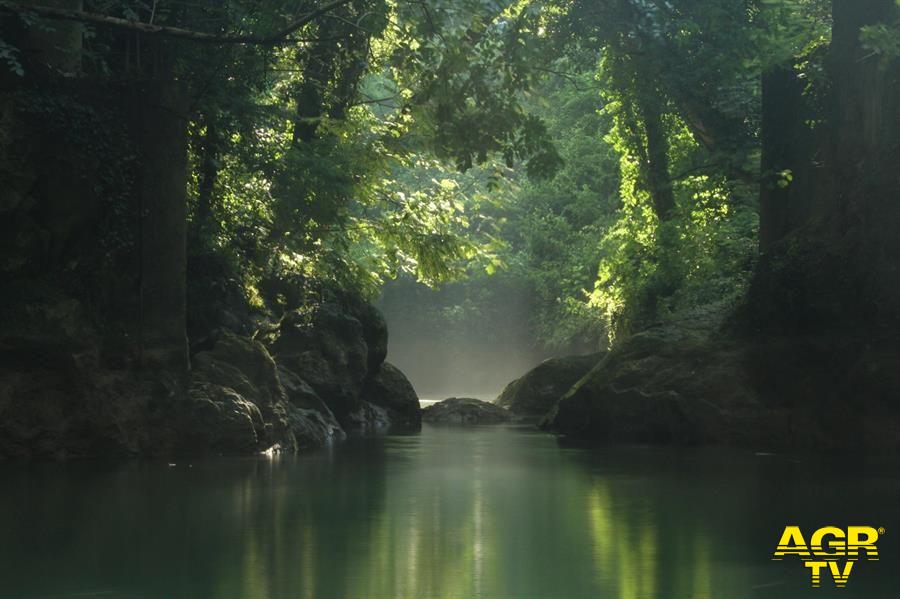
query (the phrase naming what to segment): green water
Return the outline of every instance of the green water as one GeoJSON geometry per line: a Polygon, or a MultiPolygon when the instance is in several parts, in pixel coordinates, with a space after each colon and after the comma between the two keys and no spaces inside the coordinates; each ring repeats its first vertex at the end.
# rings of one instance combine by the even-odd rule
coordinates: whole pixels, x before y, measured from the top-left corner
{"type": "Polygon", "coordinates": [[[893,597],[900,558],[900,472],[894,464],[843,458],[839,461],[707,450],[583,449],[561,447],[554,438],[525,428],[426,429],[420,435],[355,441],[337,449],[296,459],[218,459],[197,461],[112,463],[0,464],[0,597],[203,598],[526,598],[530,597],[643,599],[672,598],[893,597]],[[820,590],[809,589],[808,570],[797,561],[772,562],[769,558],[786,523],[804,526],[863,524],[886,527],[879,562],[857,562],[846,590],[836,591],[827,579],[820,590]]]}

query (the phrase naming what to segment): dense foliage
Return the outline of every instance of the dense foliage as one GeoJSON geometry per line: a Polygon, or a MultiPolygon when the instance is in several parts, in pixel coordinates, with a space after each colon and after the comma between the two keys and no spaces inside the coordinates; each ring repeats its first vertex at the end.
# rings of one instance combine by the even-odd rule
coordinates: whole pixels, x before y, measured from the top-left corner
{"type": "MultiPolygon", "coordinates": [[[[507,191],[499,217],[506,247],[502,262],[507,268],[494,283],[476,275],[466,304],[480,306],[472,315],[484,331],[496,332],[497,314],[484,315],[486,305],[502,311],[509,278],[517,282],[519,292],[531,296],[530,331],[540,345],[555,349],[596,345],[661,320],[687,317],[698,308],[721,315],[744,297],[756,262],[760,186],[789,187],[793,173],[787,170],[760,173],[762,75],[786,63],[803,79],[810,104],[823,103],[825,54],[830,32],[828,2],[796,0],[690,2],[644,2],[633,0],[610,1],[545,3],[547,40],[557,59],[541,67],[546,75],[528,107],[547,123],[565,164],[552,181],[520,183],[507,191]]],[[[454,292],[435,302],[439,312],[459,314],[451,309],[454,292]]],[[[422,320],[434,321],[436,310],[429,310],[422,320]]]]}
{"type": "MultiPolygon", "coordinates": [[[[502,0],[349,0],[320,4],[297,0],[182,3],[96,0],[66,16],[4,3],[0,58],[6,63],[5,88],[37,96],[32,105],[71,114],[53,87],[17,87],[16,81],[47,77],[47,71],[114,85],[122,80],[169,79],[179,82],[189,125],[188,291],[194,330],[209,328],[210,305],[226,304],[276,312],[301,305],[325,287],[352,289],[374,297],[385,281],[400,276],[433,286],[458,280],[427,318],[448,323],[438,312],[497,326],[505,295],[527,296],[530,336],[546,347],[595,346],[647,324],[711,304],[731,305],[744,295],[756,258],[760,190],[791,186],[791,169],[761,170],[762,80],[775,68],[789,69],[802,81],[805,100],[812,107],[826,104],[830,3],[823,0],[502,0]],[[72,73],[29,51],[29,42],[71,21],[80,22],[79,56],[72,73]]],[[[863,43],[886,63],[897,58],[896,18],[863,29],[863,43]]],[[[101,180],[115,180],[131,155],[100,165],[101,180]]],[[[815,132],[821,120],[812,117],[803,125],[815,132]]]]}

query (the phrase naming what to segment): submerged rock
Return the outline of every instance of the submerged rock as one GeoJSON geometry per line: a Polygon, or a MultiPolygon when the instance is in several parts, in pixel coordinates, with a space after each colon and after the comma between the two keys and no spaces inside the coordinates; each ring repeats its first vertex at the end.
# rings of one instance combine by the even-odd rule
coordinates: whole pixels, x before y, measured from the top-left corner
{"type": "Polygon", "coordinates": [[[529,416],[543,416],[555,406],[557,402],[573,385],[593,368],[603,357],[602,353],[582,355],[548,359],[519,378],[508,384],[498,397],[495,403],[518,415],[529,416]]]}
{"type": "Polygon", "coordinates": [[[494,424],[509,422],[514,419],[514,415],[506,409],[489,402],[471,398],[449,398],[432,405],[422,410],[422,420],[427,423],[438,424],[463,425],[494,424]]]}

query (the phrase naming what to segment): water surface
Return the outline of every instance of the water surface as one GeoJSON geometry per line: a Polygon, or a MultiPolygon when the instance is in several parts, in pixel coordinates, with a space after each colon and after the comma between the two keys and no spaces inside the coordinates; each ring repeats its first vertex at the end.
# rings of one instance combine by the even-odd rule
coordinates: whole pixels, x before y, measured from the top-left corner
{"type": "Polygon", "coordinates": [[[607,598],[611,599],[787,597],[891,597],[900,559],[894,537],[900,538],[900,474],[895,463],[844,458],[833,460],[715,450],[587,449],[561,447],[554,438],[521,426],[449,429],[426,427],[421,435],[353,441],[333,450],[296,458],[211,459],[202,461],[40,464],[0,463],[0,597],[204,598],[241,599],[298,598],[607,598]],[[857,562],[846,590],[836,592],[827,578],[821,589],[809,589],[808,570],[797,561],[774,562],[769,559],[783,527],[790,522],[805,526],[863,524],[888,528],[880,544],[881,562],[857,562]]]}

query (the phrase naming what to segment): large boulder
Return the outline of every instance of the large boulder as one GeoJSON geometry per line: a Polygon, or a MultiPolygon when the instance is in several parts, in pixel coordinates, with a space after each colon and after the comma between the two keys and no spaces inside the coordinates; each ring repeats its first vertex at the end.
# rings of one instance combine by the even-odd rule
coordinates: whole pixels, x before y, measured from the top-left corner
{"type": "Polygon", "coordinates": [[[279,363],[305,380],[325,402],[340,422],[344,423],[351,412],[359,407],[361,394],[368,370],[369,352],[362,323],[338,303],[326,302],[309,311],[296,311],[286,314],[279,324],[277,337],[271,345],[272,351],[279,363]]]}
{"type": "Polygon", "coordinates": [[[364,339],[367,346],[367,368],[370,373],[375,372],[385,360],[388,352],[388,333],[387,324],[381,312],[373,305],[355,296],[344,299],[349,313],[360,322],[364,339]]]}
{"type": "Polygon", "coordinates": [[[300,450],[330,445],[346,438],[345,433],[329,408],[312,387],[297,375],[280,365],[278,368],[279,378],[285,390],[291,408],[288,414],[297,443],[300,450]]]}
{"type": "Polygon", "coordinates": [[[324,446],[342,435],[334,418],[312,389],[299,377],[277,366],[265,346],[256,341],[225,333],[212,350],[196,354],[187,404],[173,406],[176,412],[183,416],[176,426],[181,434],[174,442],[176,449],[184,451],[215,451],[225,453],[247,453],[275,448],[286,451],[324,446]]]}
{"type": "Polygon", "coordinates": [[[348,414],[345,425],[347,431],[356,435],[379,435],[387,433],[392,429],[392,424],[390,416],[385,408],[363,400],[354,411],[348,414]]]}
{"type": "Polygon", "coordinates": [[[513,381],[506,386],[496,400],[496,404],[506,408],[516,414],[524,416],[543,416],[554,407],[556,403],[573,385],[593,368],[602,358],[603,354],[582,355],[548,359],[519,378],[513,381]]]}
{"type": "Polygon", "coordinates": [[[49,344],[32,353],[19,347],[0,351],[0,457],[36,457],[69,458],[138,455],[147,447],[145,429],[147,407],[160,398],[160,386],[153,381],[124,373],[99,369],[84,356],[74,356],[67,352],[51,354],[49,344]]]}
{"type": "Polygon", "coordinates": [[[432,424],[460,425],[498,424],[512,421],[515,417],[510,411],[489,402],[471,398],[449,398],[425,408],[422,412],[422,421],[432,424]]]}
{"type": "MultiPolygon", "coordinates": [[[[226,332],[216,343],[212,350],[197,354],[193,360],[192,384],[189,394],[190,400],[197,401],[202,405],[211,401],[220,408],[219,413],[229,416],[221,425],[224,430],[234,430],[229,421],[236,412],[250,412],[246,416],[256,423],[256,445],[258,449],[266,449],[277,443],[292,447],[286,409],[286,395],[279,379],[275,362],[261,343],[226,332]],[[258,421],[252,418],[253,409],[253,405],[260,415],[258,421]]],[[[219,440],[212,448],[225,451],[246,452],[245,440],[242,436],[236,439],[233,448],[228,438],[219,440]]],[[[197,421],[197,425],[206,429],[215,428],[214,422],[197,421]]],[[[215,412],[204,409],[199,412],[205,417],[215,417],[215,412]]]]}
{"type": "Polygon", "coordinates": [[[396,367],[389,363],[385,362],[380,364],[374,374],[367,379],[363,392],[363,396],[366,401],[385,410],[391,430],[409,432],[421,430],[422,415],[418,397],[412,385],[404,374],[396,367]]]}
{"type": "Polygon", "coordinates": [[[346,438],[346,434],[331,414],[309,409],[290,407],[287,412],[289,424],[294,436],[297,450],[302,451],[330,446],[346,438]]]}
{"type": "Polygon", "coordinates": [[[270,341],[270,347],[281,368],[295,374],[311,388],[346,431],[370,433],[391,430],[418,430],[420,425],[417,396],[405,376],[393,366],[384,364],[387,351],[387,327],[383,317],[375,307],[355,295],[339,294],[335,298],[308,309],[294,311],[284,316],[270,341]]]}
{"type": "Polygon", "coordinates": [[[176,425],[180,434],[170,440],[179,451],[199,452],[215,452],[241,454],[259,452],[266,448],[267,438],[266,423],[258,406],[230,387],[206,382],[196,382],[190,389],[188,404],[183,412],[176,403],[175,411],[185,414],[176,425]]]}

